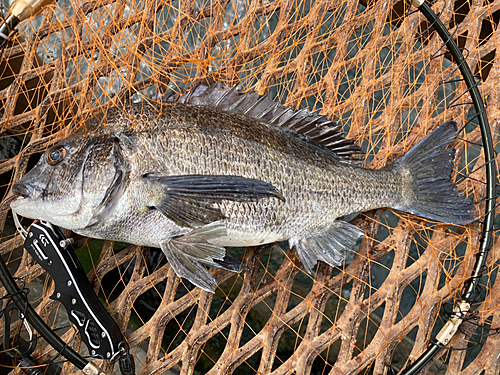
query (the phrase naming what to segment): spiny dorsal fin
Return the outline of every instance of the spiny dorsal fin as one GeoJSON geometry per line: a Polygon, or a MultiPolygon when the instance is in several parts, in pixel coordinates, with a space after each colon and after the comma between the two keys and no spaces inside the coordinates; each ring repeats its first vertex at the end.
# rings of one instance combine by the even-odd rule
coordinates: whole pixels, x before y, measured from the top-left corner
{"type": "Polygon", "coordinates": [[[296,110],[274,102],[266,95],[260,96],[256,92],[240,93],[234,87],[228,88],[219,83],[208,86],[200,83],[180,98],[176,95],[170,95],[162,100],[172,103],[176,102],[210,107],[220,110],[239,114],[265,123],[292,130],[306,141],[313,141],[327,149],[343,159],[351,161],[359,161],[358,155],[362,154],[362,149],[351,140],[345,138],[339,125],[323,116],[304,109],[296,110]]]}

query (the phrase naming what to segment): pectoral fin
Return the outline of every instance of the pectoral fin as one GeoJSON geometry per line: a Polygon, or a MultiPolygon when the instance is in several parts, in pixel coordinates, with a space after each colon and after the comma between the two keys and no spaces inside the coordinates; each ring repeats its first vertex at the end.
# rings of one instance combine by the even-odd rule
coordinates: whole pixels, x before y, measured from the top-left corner
{"type": "Polygon", "coordinates": [[[236,176],[214,175],[159,176],[148,175],[144,177],[153,184],[157,184],[160,192],[158,201],[151,204],[166,216],[180,226],[194,228],[214,222],[225,218],[219,208],[214,206],[214,203],[218,203],[225,199],[240,202],[254,202],[262,198],[273,197],[285,200],[275,187],[264,181],[236,176]]]}
{"type": "Polygon", "coordinates": [[[291,247],[295,247],[298,256],[306,270],[310,273],[319,260],[324,262],[332,266],[337,266],[341,264],[345,257],[345,251],[353,249],[358,239],[362,237],[364,233],[361,229],[344,221],[335,221],[334,226],[328,230],[317,235],[300,239],[290,239],[289,243],[291,247]]]}
{"type": "Polygon", "coordinates": [[[221,246],[211,244],[207,241],[226,235],[226,230],[222,223],[215,222],[194,230],[184,235],[167,239],[160,244],[162,250],[166,256],[168,261],[175,272],[179,276],[187,279],[195,285],[205,290],[212,292],[217,285],[216,281],[210,273],[203,265],[215,267],[235,272],[239,272],[245,269],[244,265],[238,260],[226,255],[226,249],[221,246]]]}

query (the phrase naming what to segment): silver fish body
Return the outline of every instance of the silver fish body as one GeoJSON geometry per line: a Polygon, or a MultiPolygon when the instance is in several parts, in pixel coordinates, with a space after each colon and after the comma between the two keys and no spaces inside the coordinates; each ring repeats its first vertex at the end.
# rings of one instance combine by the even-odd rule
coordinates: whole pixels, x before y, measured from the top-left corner
{"type": "MultiPolygon", "coordinates": [[[[334,144],[328,148],[310,139],[285,126],[262,120],[264,116],[241,114],[219,109],[206,103],[212,94],[205,93],[201,104],[153,105],[136,104],[126,113],[113,109],[87,122],[89,128],[105,125],[107,133],[84,137],[72,136],[49,149],[34,168],[13,189],[23,197],[11,203],[12,209],[23,216],[44,220],[86,236],[161,248],[178,275],[207,290],[212,290],[217,283],[203,265],[239,271],[241,264],[225,254],[225,246],[250,246],[286,240],[294,247],[306,270],[311,271],[319,259],[333,266],[342,263],[344,253],[364,234],[359,228],[337,219],[345,215],[385,207],[391,207],[441,221],[463,223],[474,220],[472,204],[449,183],[454,149],[444,149],[457,135],[456,123],[450,122],[443,124],[400,159],[382,170],[367,169],[337,152],[334,144]]],[[[338,151],[357,148],[332,131],[329,123],[321,130],[338,141],[338,151]]]]}

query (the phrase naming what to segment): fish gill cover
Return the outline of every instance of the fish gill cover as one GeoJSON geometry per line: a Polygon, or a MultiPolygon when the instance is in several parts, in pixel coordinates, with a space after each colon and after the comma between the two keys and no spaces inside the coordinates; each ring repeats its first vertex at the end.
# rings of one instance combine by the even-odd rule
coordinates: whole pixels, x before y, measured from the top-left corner
{"type": "MultiPolygon", "coordinates": [[[[405,153],[440,124],[452,119],[458,123],[459,137],[451,145],[457,149],[452,175],[459,187],[476,205],[479,220],[469,225],[451,226],[395,211],[381,209],[345,218],[366,232],[359,248],[352,249],[343,265],[334,268],[321,263],[308,275],[294,251],[281,244],[256,248],[229,249],[230,255],[241,259],[249,270],[238,274],[211,269],[219,285],[212,295],[177,277],[158,249],[80,238],[77,251],[97,294],[117,319],[136,358],[138,373],[261,374],[385,373],[391,365],[397,371],[419,356],[450,314],[472,272],[480,238],[480,221],[485,212],[485,159],[476,115],[460,72],[430,23],[405,2],[327,1],[195,1],[107,0],[85,1],[62,0],[20,25],[16,39],[4,49],[0,69],[0,107],[2,122],[0,139],[3,204],[0,219],[3,229],[0,251],[14,276],[30,284],[29,295],[38,312],[74,349],[82,350],[75,330],[68,327],[59,304],[48,299],[54,287],[41,268],[20,248],[23,239],[15,233],[8,207],[10,187],[29,170],[42,152],[69,135],[85,136],[106,130],[106,113],[117,112],[127,117],[130,103],[140,105],[183,94],[197,84],[219,84],[270,96],[272,100],[295,109],[305,108],[336,120],[346,135],[364,150],[363,163],[369,168],[381,168],[405,153]],[[86,120],[100,112],[98,123],[86,120]]],[[[433,7],[461,47],[487,103],[487,112],[498,151],[499,117],[497,38],[500,8],[499,2],[436,1],[433,7]]],[[[475,312],[440,357],[435,359],[429,371],[453,374],[496,371],[499,335],[498,230],[495,226],[493,249],[483,272],[475,312]]],[[[41,362],[53,361],[57,353],[41,342],[37,350],[41,362]]],[[[61,362],[63,373],[74,373],[72,365],[61,362]]],[[[111,373],[106,361],[100,366],[111,373]]]]}

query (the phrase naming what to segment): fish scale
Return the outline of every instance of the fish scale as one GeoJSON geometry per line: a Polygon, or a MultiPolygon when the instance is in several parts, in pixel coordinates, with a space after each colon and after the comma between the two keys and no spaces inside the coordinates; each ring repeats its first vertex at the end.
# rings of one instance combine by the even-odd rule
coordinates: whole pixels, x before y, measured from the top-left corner
{"type": "MultiPolygon", "coordinates": [[[[235,230],[240,227],[245,228],[245,233],[251,227],[257,234],[266,228],[280,238],[285,239],[299,235],[318,233],[326,227],[329,222],[341,216],[377,207],[386,207],[399,199],[400,189],[398,183],[393,183],[394,173],[390,171],[377,171],[354,166],[331,157],[328,164],[324,162],[317,163],[316,150],[309,150],[309,157],[314,161],[313,166],[304,156],[302,150],[292,148],[285,154],[258,142],[250,143],[247,132],[240,132],[238,121],[249,121],[238,116],[231,118],[233,126],[221,128],[213,110],[196,106],[178,106],[164,109],[163,124],[156,126],[155,139],[150,138],[149,132],[137,127],[124,135],[136,138],[137,143],[152,145],[164,139],[171,140],[180,139],[182,146],[162,149],[155,148],[136,165],[136,174],[141,175],[152,169],[149,160],[155,160],[160,165],[169,166],[168,171],[158,170],[158,174],[166,173],[173,174],[235,175],[267,181],[285,196],[285,202],[272,198],[253,203],[245,203],[226,201],[220,207],[227,218],[228,228],[235,230]],[[303,204],[314,199],[318,192],[328,192],[329,199],[323,201],[322,210],[311,211],[311,204],[303,204]],[[350,189],[353,174],[365,183],[366,189],[350,189]],[[184,125],[190,121],[199,121],[200,117],[204,119],[202,124],[196,130],[196,124],[189,128],[184,125]],[[231,156],[231,149],[238,150],[238,155],[245,163],[237,163],[231,156]],[[270,212],[274,212],[279,219],[272,222],[262,219],[270,212]],[[289,174],[282,174],[280,165],[284,165],[289,174]],[[209,167],[206,163],[207,159],[213,162],[209,167]],[[213,146],[219,139],[219,148],[213,146]]],[[[232,242],[232,246],[245,245],[232,242]]]]}
{"type": "Polygon", "coordinates": [[[93,135],[84,138],[73,136],[62,141],[44,154],[38,164],[13,188],[21,197],[10,205],[20,215],[44,220],[86,236],[161,248],[177,275],[210,292],[217,284],[205,265],[238,272],[243,269],[241,263],[226,254],[225,246],[251,246],[285,240],[295,249],[304,268],[310,272],[319,260],[334,266],[342,263],[346,251],[352,250],[364,231],[338,218],[345,215],[385,207],[403,210],[429,219],[455,223],[466,223],[475,219],[472,203],[449,181],[453,165],[454,149],[444,149],[458,136],[457,123],[450,121],[438,127],[400,159],[380,170],[364,168],[354,157],[360,150],[353,142],[342,137],[338,125],[319,115],[303,110],[297,111],[284,107],[254,93],[242,94],[219,85],[208,87],[199,85],[173,105],[149,103],[131,104],[126,114],[115,108],[97,115],[86,123],[85,129],[93,129],[93,135]],[[56,162],[49,160],[53,150],[63,150],[64,159],[56,162]]]}

